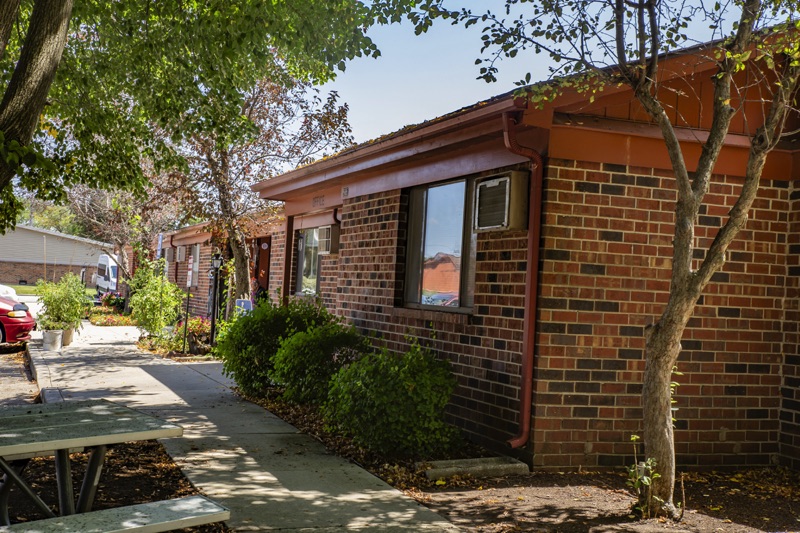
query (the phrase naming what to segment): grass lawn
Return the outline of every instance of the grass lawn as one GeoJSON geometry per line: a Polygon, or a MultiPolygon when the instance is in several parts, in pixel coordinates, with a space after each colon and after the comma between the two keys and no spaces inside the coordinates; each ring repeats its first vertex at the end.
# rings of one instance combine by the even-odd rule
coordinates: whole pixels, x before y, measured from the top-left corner
{"type": "MultiPolygon", "coordinates": [[[[23,285],[13,284],[6,284],[15,290],[18,295],[37,295],[36,290],[36,284],[23,285]]],[[[96,294],[96,289],[93,287],[87,287],[85,290],[87,296],[94,297],[96,294]]]]}

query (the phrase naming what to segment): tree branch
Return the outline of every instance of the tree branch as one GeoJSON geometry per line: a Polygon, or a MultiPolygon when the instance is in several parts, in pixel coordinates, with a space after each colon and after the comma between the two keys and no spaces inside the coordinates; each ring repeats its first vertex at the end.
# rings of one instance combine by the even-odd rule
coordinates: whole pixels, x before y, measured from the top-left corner
{"type": "Polygon", "coordinates": [[[768,154],[778,143],[782,135],[792,96],[797,89],[800,78],[800,66],[794,66],[787,60],[776,90],[764,124],[757,131],[752,140],[742,192],[731,210],[727,222],[718,232],[702,264],[695,277],[695,284],[698,290],[702,290],[710,280],[712,275],[724,264],[727,249],[737,234],[746,224],[750,208],[757,195],[759,182],[768,154]]]}

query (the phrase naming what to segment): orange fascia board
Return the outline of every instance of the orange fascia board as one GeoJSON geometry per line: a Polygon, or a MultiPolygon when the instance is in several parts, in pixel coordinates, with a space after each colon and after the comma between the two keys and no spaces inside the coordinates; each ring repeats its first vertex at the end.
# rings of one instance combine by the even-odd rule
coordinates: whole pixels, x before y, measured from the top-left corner
{"type": "Polygon", "coordinates": [[[294,218],[293,229],[299,230],[337,224],[340,222],[335,217],[335,213],[332,209],[327,211],[303,216],[298,216],[294,218]]]}
{"type": "Polygon", "coordinates": [[[371,173],[348,182],[342,189],[342,197],[347,198],[416,186],[478,173],[526,162],[526,158],[512,153],[504,146],[501,138],[494,138],[457,150],[434,154],[424,158],[409,160],[403,164],[384,169],[380,174],[371,173]]]}
{"type": "MultiPolygon", "coordinates": [[[[643,136],[622,132],[603,131],[577,128],[566,126],[554,126],[551,132],[549,156],[553,158],[654,168],[664,170],[671,170],[672,166],[663,139],[658,136],[643,136]]],[[[742,136],[730,136],[713,172],[720,174],[735,176],[743,176],[749,153],[749,141],[742,136]]],[[[776,149],[768,157],[762,177],[767,179],[788,180],[797,178],[797,171],[793,169],[793,159],[797,161],[795,153],[776,149]]],[[[705,138],[698,132],[692,132],[692,137],[685,131],[681,133],[682,148],[688,169],[694,172],[702,147],[699,141],[705,138]]]]}
{"type": "Polygon", "coordinates": [[[292,197],[286,200],[284,205],[284,209],[287,216],[324,211],[330,212],[333,208],[340,207],[343,203],[341,191],[341,187],[335,186],[320,190],[316,190],[308,194],[292,197]]]}
{"type": "Polygon", "coordinates": [[[501,117],[503,112],[519,110],[518,104],[513,97],[509,96],[496,102],[476,106],[451,118],[424,124],[381,140],[375,141],[254,185],[251,189],[258,193],[260,198],[285,200],[299,191],[334,185],[341,182],[342,178],[402,161],[429,151],[433,151],[502,129],[501,117]]]}
{"type": "MultiPolygon", "coordinates": [[[[203,231],[190,234],[174,235],[171,241],[172,246],[182,246],[203,243],[211,239],[211,233],[203,231]]],[[[169,240],[165,241],[169,244],[169,240]]]]}

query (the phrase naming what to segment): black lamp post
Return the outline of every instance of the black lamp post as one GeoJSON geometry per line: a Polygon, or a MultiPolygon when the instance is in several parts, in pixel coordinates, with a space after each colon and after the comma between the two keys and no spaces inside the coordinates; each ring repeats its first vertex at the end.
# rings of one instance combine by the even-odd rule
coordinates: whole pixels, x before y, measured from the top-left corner
{"type": "Polygon", "coordinates": [[[218,252],[213,255],[211,260],[213,273],[212,288],[212,301],[211,318],[210,339],[210,343],[213,347],[215,341],[216,325],[216,319],[218,312],[217,298],[218,288],[218,274],[223,262],[223,256],[218,252]]]}

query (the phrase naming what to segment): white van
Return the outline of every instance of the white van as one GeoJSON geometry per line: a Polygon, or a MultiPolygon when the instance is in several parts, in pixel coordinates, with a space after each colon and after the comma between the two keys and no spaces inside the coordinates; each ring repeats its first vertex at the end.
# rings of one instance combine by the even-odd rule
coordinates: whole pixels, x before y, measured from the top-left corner
{"type": "Polygon", "coordinates": [[[108,292],[113,292],[117,291],[118,269],[117,261],[114,255],[103,254],[98,257],[97,272],[94,279],[98,296],[108,292]]]}

